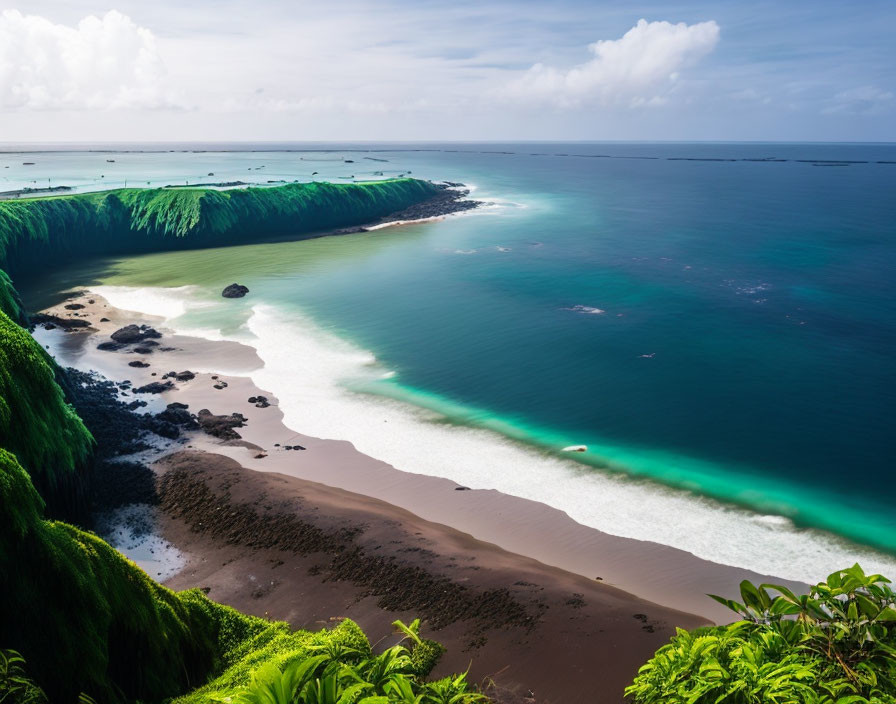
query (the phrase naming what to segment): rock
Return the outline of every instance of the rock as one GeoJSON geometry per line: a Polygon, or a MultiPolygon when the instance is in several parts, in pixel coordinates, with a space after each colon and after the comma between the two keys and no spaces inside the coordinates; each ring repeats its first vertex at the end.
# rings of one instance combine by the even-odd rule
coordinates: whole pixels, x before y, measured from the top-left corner
{"type": "Polygon", "coordinates": [[[161,334],[153,328],[145,325],[139,326],[135,324],[131,324],[117,330],[111,336],[112,340],[124,344],[128,344],[145,341],[145,340],[161,338],[161,334]]]}
{"type": "Polygon", "coordinates": [[[155,381],[135,389],[134,393],[146,393],[155,394],[167,391],[173,388],[173,385],[170,381],[162,382],[155,381]]]}
{"type": "Polygon", "coordinates": [[[187,381],[191,380],[195,378],[195,374],[190,371],[181,371],[174,376],[177,381],[187,381]]]}
{"type": "Polygon", "coordinates": [[[90,326],[90,321],[70,318],[62,318],[52,315],[40,313],[28,316],[32,325],[46,325],[50,324],[54,326],[68,330],[78,328],[86,328],[90,326]]]}
{"type": "Polygon", "coordinates": [[[201,409],[197,415],[196,419],[200,427],[207,433],[215,437],[226,440],[237,439],[242,438],[233,428],[245,426],[246,417],[239,413],[234,413],[230,415],[217,415],[213,414],[207,409],[201,409]]]}
{"type": "Polygon", "coordinates": [[[227,286],[222,292],[222,297],[229,298],[243,298],[249,291],[248,287],[235,283],[227,286]]]}
{"type": "Polygon", "coordinates": [[[43,327],[47,330],[51,330],[56,328],[57,326],[52,323],[46,323],[43,327]]]}
{"type": "Polygon", "coordinates": [[[169,439],[177,439],[180,435],[180,430],[177,425],[164,419],[157,417],[147,416],[145,419],[145,428],[156,434],[169,439]]]}
{"type": "Polygon", "coordinates": [[[105,317],[102,317],[100,320],[100,322],[108,322],[111,320],[105,317]]]}
{"type": "Polygon", "coordinates": [[[189,413],[185,404],[175,403],[167,405],[166,409],[155,416],[160,420],[189,429],[196,429],[200,427],[195,418],[189,413]]]}
{"type": "Polygon", "coordinates": [[[97,349],[103,351],[116,351],[121,349],[125,346],[123,344],[111,341],[107,341],[101,343],[97,345],[97,349]]]}
{"type": "Polygon", "coordinates": [[[140,360],[135,360],[128,363],[128,366],[138,368],[145,368],[150,366],[150,364],[140,360]]]}
{"type": "Polygon", "coordinates": [[[261,395],[256,396],[248,398],[249,403],[253,403],[257,408],[265,408],[270,406],[267,397],[261,395]]]}
{"type": "Polygon", "coordinates": [[[72,304],[68,304],[64,305],[64,308],[68,310],[77,310],[85,308],[86,307],[82,304],[76,303],[70,303],[72,304]]]}

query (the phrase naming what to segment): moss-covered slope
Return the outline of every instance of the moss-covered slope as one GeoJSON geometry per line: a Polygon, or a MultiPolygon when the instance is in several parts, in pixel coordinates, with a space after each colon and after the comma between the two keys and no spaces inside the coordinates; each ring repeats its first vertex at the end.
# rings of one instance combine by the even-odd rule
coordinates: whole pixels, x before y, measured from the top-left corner
{"type": "Polygon", "coordinates": [[[57,367],[31,335],[0,311],[0,446],[16,455],[27,470],[40,493],[49,503],[54,515],[70,515],[83,501],[85,472],[92,450],[93,438],[69,404],[56,380],[57,367]]]}
{"type": "Polygon", "coordinates": [[[425,201],[438,193],[438,188],[427,181],[412,179],[392,179],[378,182],[337,184],[323,183],[292,184],[279,187],[238,189],[222,191],[205,188],[187,189],[124,189],[95,193],[5,201],[0,201],[0,268],[15,273],[33,271],[77,256],[206,247],[250,242],[281,235],[299,235],[332,228],[359,225],[425,201]]]}
{"type": "Polygon", "coordinates": [[[0,269],[0,312],[4,313],[15,322],[23,326],[27,325],[27,318],[21,300],[10,279],[6,272],[0,269]]]}

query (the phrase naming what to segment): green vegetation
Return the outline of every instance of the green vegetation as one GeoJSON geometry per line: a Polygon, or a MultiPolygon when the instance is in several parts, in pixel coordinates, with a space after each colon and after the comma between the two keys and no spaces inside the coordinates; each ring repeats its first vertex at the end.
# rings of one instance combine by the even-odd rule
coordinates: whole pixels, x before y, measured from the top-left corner
{"type": "Polygon", "coordinates": [[[56,514],[69,512],[79,502],[84,491],[83,476],[92,451],[93,439],[75,412],[67,403],[63,392],[56,380],[56,365],[36,341],[4,313],[0,311],[0,446],[14,453],[27,470],[37,488],[56,514]]]}
{"type": "Polygon", "coordinates": [[[474,692],[462,674],[432,682],[424,681],[437,659],[424,658],[425,665],[421,667],[419,650],[442,653],[441,646],[419,637],[419,620],[407,627],[397,620],[393,625],[410,636],[410,647],[399,644],[378,655],[373,654],[367,637],[351,620],[344,620],[333,630],[314,633],[302,631],[290,632],[285,624],[271,624],[270,628],[248,641],[233,654],[238,658],[222,674],[207,685],[177,700],[174,704],[204,704],[208,702],[229,702],[245,704],[338,704],[342,702],[362,704],[473,704],[486,701],[485,697],[474,692]]]}
{"type": "Polygon", "coordinates": [[[4,271],[0,268],[0,312],[4,313],[11,319],[18,324],[24,326],[27,324],[27,318],[17,291],[15,289],[11,280],[4,271]]]}
{"type": "Polygon", "coordinates": [[[796,595],[785,587],[767,584],[756,586],[745,580],[741,585],[742,603],[716,596],[711,597],[740,614],[743,620],[727,626],[696,629],[693,633],[682,630],[643,667],[626,694],[642,704],[896,704],[896,594],[882,575],[866,575],[858,565],[831,574],[826,580],[812,587],[808,595],[796,595]]]}
{"type": "Polygon", "coordinates": [[[235,189],[223,191],[206,188],[167,189],[124,189],[85,194],[0,201],[0,268],[15,272],[29,272],[86,254],[114,254],[216,246],[257,241],[276,236],[307,234],[322,230],[363,224],[423,201],[437,194],[437,187],[427,181],[405,178],[365,183],[332,184],[323,182],[285,185],[280,187],[235,189]]]}

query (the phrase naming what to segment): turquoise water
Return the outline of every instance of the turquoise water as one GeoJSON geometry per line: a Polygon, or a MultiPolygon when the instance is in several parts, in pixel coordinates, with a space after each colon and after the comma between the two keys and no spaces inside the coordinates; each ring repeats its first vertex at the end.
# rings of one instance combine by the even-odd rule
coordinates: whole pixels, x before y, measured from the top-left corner
{"type": "MultiPolygon", "coordinates": [[[[425,145],[428,151],[376,151],[377,163],[347,150],[337,162],[331,154],[168,154],[164,163],[172,175],[203,172],[212,158],[216,177],[241,173],[250,160],[264,162],[277,177],[307,179],[312,162],[320,177],[370,177],[377,169],[474,184],[474,195],[495,204],[479,213],[357,237],[206,252],[178,265],[170,254],[121,262],[105,283],[134,286],[200,285],[199,298],[233,278],[253,291],[237,318],[216,321],[216,308],[201,308],[185,317],[193,326],[244,329],[261,336],[253,305],[269,305],[281,324],[313,325],[375,356],[377,369],[393,374],[342,374],[339,384],[363,395],[395,399],[437,412],[437,421],[463,428],[490,428],[552,459],[563,445],[586,444],[579,471],[647,479],[790,520],[797,526],[818,528],[896,553],[893,464],[896,441],[896,275],[896,145],[669,144],[425,145]]],[[[552,465],[545,465],[543,479],[552,482],[552,465]]],[[[63,153],[53,160],[87,158],[63,153]]]]}

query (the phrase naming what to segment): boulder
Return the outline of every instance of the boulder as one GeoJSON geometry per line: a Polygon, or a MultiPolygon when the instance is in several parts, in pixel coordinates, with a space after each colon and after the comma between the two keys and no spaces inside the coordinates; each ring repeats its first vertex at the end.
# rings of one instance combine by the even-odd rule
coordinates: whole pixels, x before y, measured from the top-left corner
{"type": "Polygon", "coordinates": [[[173,384],[170,381],[162,382],[155,381],[135,389],[134,388],[134,393],[144,393],[155,394],[164,392],[173,388],[173,384]]]}
{"type": "Polygon", "coordinates": [[[113,341],[123,344],[130,344],[156,338],[161,338],[161,334],[153,328],[145,325],[139,326],[135,324],[130,324],[112,333],[111,337],[113,341]]]}
{"type": "Polygon", "coordinates": [[[221,295],[226,298],[243,298],[249,291],[248,287],[235,283],[233,283],[224,288],[221,295]]]}
{"type": "Polygon", "coordinates": [[[242,437],[232,428],[241,427],[245,424],[246,419],[241,413],[235,413],[228,415],[217,415],[213,414],[207,409],[203,409],[198,412],[196,419],[201,427],[206,433],[224,440],[240,439],[242,437]]]}

